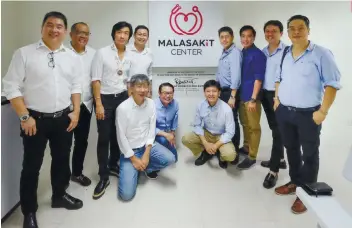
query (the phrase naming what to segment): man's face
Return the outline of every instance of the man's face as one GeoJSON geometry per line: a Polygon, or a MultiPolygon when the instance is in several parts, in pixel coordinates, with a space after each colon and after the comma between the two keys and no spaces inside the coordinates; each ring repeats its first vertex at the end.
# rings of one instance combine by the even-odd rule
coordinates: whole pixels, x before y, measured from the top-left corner
{"type": "Polygon", "coordinates": [[[85,47],[87,44],[88,43],[90,34],[89,27],[83,24],[77,24],[75,29],[76,30],[70,33],[72,42],[74,45],[78,45],[82,47],[85,47]]]}
{"type": "Polygon", "coordinates": [[[308,40],[309,30],[304,21],[300,19],[295,19],[297,20],[293,20],[289,23],[288,32],[289,37],[293,44],[294,43],[300,42],[308,40]]]}
{"type": "Polygon", "coordinates": [[[206,98],[209,103],[215,105],[213,104],[217,104],[216,103],[219,98],[220,94],[220,92],[217,87],[213,86],[209,87],[207,87],[204,92],[206,98]]]}
{"type": "Polygon", "coordinates": [[[47,42],[61,43],[64,41],[67,30],[63,21],[64,20],[54,17],[49,17],[45,22],[42,28],[42,32],[41,30],[43,40],[47,42]]]}
{"type": "Polygon", "coordinates": [[[230,47],[232,45],[234,37],[228,32],[221,32],[219,36],[220,42],[224,49],[226,49],[230,47]]]}
{"type": "Polygon", "coordinates": [[[148,32],[148,30],[144,29],[138,29],[134,35],[135,43],[138,45],[145,45],[147,43],[149,35],[148,32]]]}
{"type": "Polygon", "coordinates": [[[162,101],[163,104],[168,104],[172,102],[174,94],[173,88],[169,86],[164,86],[161,88],[161,92],[159,92],[159,96],[161,101],[162,101]]]}
{"type": "Polygon", "coordinates": [[[248,30],[250,29],[246,30],[241,33],[241,38],[240,36],[242,46],[244,47],[242,48],[248,48],[253,45],[255,38],[253,33],[252,30],[248,30]]]}
{"type": "Polygon", "coordinates": [[[142,83],[137,83],[133,86],[131,87],[132,89],[132,94],[135,98],[140,99],[144,99],[147,95],[149,91],[149,84],[146,82],[142,83]]]}
{"type": "Polygon", "coordinates": [[[280,41],[282,34],[282,32],[280,32],[280,28],[278,26],[272,25],[267,25],[264,32],[265,33],[265,37],[266,41],[270,44],[276,44],[280,41]]]}
{"type": "Polygon", "coordinates": [[[120,45],[126,45],[128,43],[129,39],[129,35],[131,31],[130,30],[128,27],[124,27],[120,29],[115,32],[115,36],[114,38],[115,44],[120,45]]]}

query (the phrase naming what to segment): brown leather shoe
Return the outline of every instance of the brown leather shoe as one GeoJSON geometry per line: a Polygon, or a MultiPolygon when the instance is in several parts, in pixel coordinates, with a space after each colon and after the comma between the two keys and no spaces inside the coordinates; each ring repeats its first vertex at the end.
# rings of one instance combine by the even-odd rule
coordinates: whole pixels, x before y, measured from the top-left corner
{"type": "Polygon", "coordinates": [[[295,214],[301,214],[307,211],[307,209],[301,200],[297,197],[291,208],[291,211],[295,214]]]}
{"type": "Polygon", "coordinates": [[[275,193],[279,195],[290,195],[295,194],[296,190],[296,185],[291,182],[288,182],[288,183],[279,187],[275,188],[275,193]]]}

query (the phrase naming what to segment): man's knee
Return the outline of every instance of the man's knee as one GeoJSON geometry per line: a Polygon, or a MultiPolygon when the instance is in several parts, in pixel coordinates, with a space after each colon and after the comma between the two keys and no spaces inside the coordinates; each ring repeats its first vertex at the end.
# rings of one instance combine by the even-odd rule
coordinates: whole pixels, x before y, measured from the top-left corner
{"type": "Polygon", "coordinates": [[[194,134],[193,132],[191,133],[186,133],[182,138],[182,144],[186,146],[192,144],[192,138],[194,134]]]}
{"type": "Polygon", "coordinates": [[[136,193],[136,190],[120,190],[118,194],[118,197],[123,201],[131,201],[134,197],[136,193]]]}
{"type": "Polygon", "coordinates": [[[168,141],[165,137],[161,136],[157,136],[156,141],[165,146],[167,146],[169,142],[168,141]]]}

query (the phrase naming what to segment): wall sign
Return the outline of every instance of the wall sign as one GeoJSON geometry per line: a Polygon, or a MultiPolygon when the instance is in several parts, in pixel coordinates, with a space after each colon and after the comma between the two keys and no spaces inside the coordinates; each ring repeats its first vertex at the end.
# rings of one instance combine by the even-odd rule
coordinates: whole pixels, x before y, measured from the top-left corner
{"type": "Polygon", "coordinates": [[[221,54],[222,50],[218,37],[218,29],[224,25],[224,21],[221,4],[214,2],[177,2],[167,1],[163,2],[157,1],[149,1],[149,8],[150,46],[153,52],[154,58],[154,67],[216,67],[218,64],[218,59],[221,54]]]}

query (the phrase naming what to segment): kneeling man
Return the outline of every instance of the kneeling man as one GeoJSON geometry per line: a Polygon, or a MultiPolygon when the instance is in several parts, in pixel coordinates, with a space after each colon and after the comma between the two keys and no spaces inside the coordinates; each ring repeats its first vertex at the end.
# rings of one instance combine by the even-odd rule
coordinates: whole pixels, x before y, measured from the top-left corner
{"type": "Polygon", "coordinates": [[[118,194],[121,199],[125,201],[132,199],[136,192],[139,171],[143,171],[147,174],[162,169],[175,162],[175,155],[165,147],[155,141],[156,115],[156,108],[153,100],[146,97],[149,90],[149,78],[145,75],[137,74],[130,79],[131,96],[117,108],[116,123],[118,144],[122,153],[120,160],[120,174],[118,186],[118,194]]]}
{"type": "Polygon", "coordinates": [[[199,104],[197,108],[194,123],[194,128],[193,132],[185,134],[182,139],[182,143],[191,150],[194,155],[197,156],[201,153],[195,162],[195,166],[199,166],[205,164],[210,158],[218,152],[220,156],[220,161],[219,163],[222,168],[227,168],[227,162],[235,161],[232,164],[237,164],[239,159],[234,146],[231,140],[235,133],[235,125],[232,110],[228,104],[219,99],[221,87],[219,83],[214,80],[209,80],[204,85],[204,92],[206,99],[199,104]]]}

